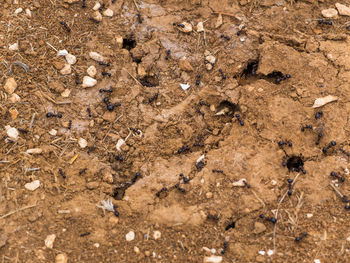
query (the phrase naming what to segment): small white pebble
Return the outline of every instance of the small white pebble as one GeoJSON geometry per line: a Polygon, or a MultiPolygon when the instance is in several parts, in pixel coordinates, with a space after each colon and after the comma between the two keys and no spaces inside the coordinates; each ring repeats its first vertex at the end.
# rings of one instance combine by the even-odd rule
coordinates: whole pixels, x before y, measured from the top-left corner
{"type": "Polygon", "coordinates": [[[92,78],[89,76],[84,76],[83,78],[83,82],[82,87],[85,88],[92,87],[96,85],[97,84],[97,80],[93,78],[92,78]]]}
{"type": "Polygon", "coordinates": [[[270,249],[267,251],[267,255],[270,256],[272,256],[274,253],[274,251],[270,249]]]}
{"type": "Polygon", "coordinates": [[[31,148],[33,149],[29,149],[25,152],[28,154],[38,154],[42,153],[43,150],[40,148],[31,148]]]}
{"type": "Polygon", "coordinates": [[[37,189],[40,185],[40,181],[38,180],[34,180],[36,181],[33,181],[29,183],[25,184],[25,188],[28,190],[33,191],[37,189]]]}
{"type": "Polygon", "coordinates": [[[216,253],[216,249],[214,248],[213,248],[210,250],[212,254],[215,254],[216,253]]]}
{"type": "Polygon", "coordinates": [[[313,214],[312,213],[308,213],[306,214],[307,218],[309,218],[313,217],[313,214]]]}
{"type": "Polygon", "coordinates": [[[8,125],[4,127],[6,128],[5,129],[7,133],[7,136],[11,138],[9,139],[16,140],[17,140],[19,135],[19,133],[17,129],[8,125]]]}
{"type": "Polygon", "coordinates": [[[45,245],[46,247],[51,249],[53,248],[53,244],[55,240],[56,236],[55,234],[50,234],[52,235],[48,235],[45,240],[45,245]]]}
{"type": "Polygon", "coordinates": [[[101,247],[100,246],[100,244],[98,243],[94,243],[94,246],[97,248],[101,247]]]}
{"type": "Polygon", "coordinates": [[[52,128],[49,132],[50,135],[55,136],[57,135],[57,130],[53,129],[52,128]]]}
{"type": "Polygon", "coordinates": [[[190,84],[180,84],[180,86],[184,91],[190,88],[190,84]]]}
{"type": "Polygon", "coordinates": [[[217,256],[213,255],[209,257],[204,257],[204,258],[203,262],[206,263],[218,263],[222,262],[222,256],[217,256]]]}
{"type": "Polygon", "coordinates": [[[202,178],[200,181],[200,183],[204,184],[205,180],[202,178]]]}
{"type": "Polygon", "coordinates": [[[207,55],[205,59],[211,64],[213,64],[217,61],[216,60],[215,56],[211,55],[208,55],[208,57],[207,55]]]}
{"type": "Polygon", "coordinates": [[[91,66],[87,69],[87,73],[90,77],[94,78],[96,76],[97,72],[96,67],[92,65],[93,66],[91,66]]]}
{"type": "Polygon", "coordinates": [[[132,231],[130,231],[130,232],[126,234],[126,241],[130,242],[130,241],[134,240],[135,236],[135,233],[132,231]]]}
{"type": "Polygon", "coordinates": [[[277,183],[275,180],[271,180],[271,184],[274,186],[278,184],[277,183]]]}
{"type": "Polygon", "coordinates": [[[65,56],[69,54],[67,50],[65,49],[61,50],[59,50],[57,54],[57,56],[65,56]]]}
{"type": "Polygon", "coordinates": [[[74,65],[75,64],[77,60],[75,56],[71,54],[66,54],[68,55],[65,55],[66,60],[70,65],[74,65]]]}
{"type": "Polygon", "coordinates": [[[264,256],[265,255],[265,251],[260,251],[257,253],[264,256]]]}
{"type": "Polygon", "coordinates": [[[314,259],[314,263],[320,263],[322,262],[318,259],[314,259]]]}
{"type": "Polygon", "coordinates": [[[65,89],[61,94],[61,96],[65,98],[69,97],[69,96],[71,92],[71,90],[69,89],[65,89]]]}
{"type": "Polygon", "coordinates": [[[16,9],[14,13],[16,14],[16,15],[21,13],[23,10],[22,8],[17,8],[19,9],[16,9]]]}
{"type": "Polygon", "coordinates": [[[79,138],[78,141],[79,146],[83,149],[86,148],[87,144],[87,141],[83,138],[79,138]]]}
{"type": "Polygon", "coordinates": [[[97,11],[101,6],[102,5],[98,2],[97,1],[92,9],[95,11],[97,11]]]}
{"type": "Polygon", "coordinates": [[[159,231],[154,231],[153,236],[156,241],[158,239],[161,238],[161,232],[159,231]]]}
{"type": "Polygon", "coordinates": [[[65,64],[64,68],[61,69],[60,73],[63,75],[67,75],[71,73],[71,65],[69,64],[65,64]]]}
{"type": "Polygon", "coordinates": [[[26,16],[29,18],[33,17],[32,16],[31,10],[27,8],[28,9],[25,9],[26,16]]]}
{"type": "Polygon", "coordinates": [[[91,51],[89,54],[89,57],[94,60],[98,62],[102,62],[104,61],[104,57],[98,53],[96,52],[91,51]]]}
{"type": "Polygon", "coordinates": [[[103,15],[107,17],[112,17],[114,14],[113,10],[112,10],[108,8],[103,11],[103,15]]]}
{"type": "Polygon", "coordinates": [[[197,25],[197,32],[204,32],[204,29],[203,22],[199,22],[197,25]]]}
{"type": "Polygon", "coordinates": [[[121,146],[126,142],[122,139],[119,139],[116,145],[117,150],[120,151],[121,151],[121,146]]]}
{"type": "Polygon", "coordinates": [[[11,45],[10,44],[9,49],[11,51],[18,51],[19,50],[19,46],[18,43],[15,43],[11,45]]]}
{"type": "Polygon", "coordinates": [[[232,183],[233,186],[238,186],[242,187],[246,185],[246,183],[245,185],[246,180],[247,179],[243,178],[238,181],[232,183]]]}

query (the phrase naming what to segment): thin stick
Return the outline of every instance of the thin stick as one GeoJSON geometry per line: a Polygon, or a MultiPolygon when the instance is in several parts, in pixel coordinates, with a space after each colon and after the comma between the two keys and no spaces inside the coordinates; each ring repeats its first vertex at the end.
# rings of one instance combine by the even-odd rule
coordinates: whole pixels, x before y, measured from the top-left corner
{"type": "Polygon", "coordinates": [[[117,118],[115,119],[113,123],[111,123],[110,127],[106,134],[102,140],[101,143],[103,142],[108,135],[111,130],[113,126],[113,124],[114,124],[124,115],[122,114],[117,118]]]}
{"type": "Polygon", "coordinates": [[[37,113],[33,113],[33,116],[32,116],[30,124],[29,129],[32,129],[36,114],[37,113]]]}
{"type": "MultiPolygon", "coordinates": [[[[275,214],[275,215],[276,220],[278,215],[279,209],[279,208],[284,199],[288,193],[288,190],[287,190],[282,197],[279,202],[277,206],[277,208],[275,214]]],[[[276,236],[277,224],[277,220],[274,226],[273,235],[273,243],[274,249],[273,248],[274,252],[276,248],[276,236]]],[[[296,181],[298,178],[300,174],[299,172],[294,179],[291,185],[293,186],[296,182],[296,181]]]]}
{"type": "Polygon", "coordinates": [[[342,198],[343,200],[344,196],[332,183],[329,184],[333,189],[340,197],[341,198],[342,198]]]}
{"type": "Polygon", "coordinates": [[[37,206],[37,204],[29,206],[27,206],[23,207],[8,213],[0,217],[0,219],[6,218],[7,217],[13,214],[23,210],[31,208],[37,206]]]}
{"type": "Polygon", "coordinates": [[[236,15],[234,15],[229,13],[221,12],[213,12],[213,14],[221,15],[219,14],[224,15],[236,18],[236,15]]]}
{"type": "Polygon", "coordinates": [[[51,47],[51,48],[57,52],[59,51],[48,42],[46,42],[47,45],[51,47]]]}
{"type": "Polygon", "coordinates": [[[130,76],[142,87],[144,86],[135,78],[135,77],[130,74],[132,73],[129,73],[129,71],[125,69],[130,76]]]}
{"type": "Polygon", "coordinates": [[[134,3],[138,12],[140,12],[140,10],[136,2],[136,0],[133,0],[134,3]]]}

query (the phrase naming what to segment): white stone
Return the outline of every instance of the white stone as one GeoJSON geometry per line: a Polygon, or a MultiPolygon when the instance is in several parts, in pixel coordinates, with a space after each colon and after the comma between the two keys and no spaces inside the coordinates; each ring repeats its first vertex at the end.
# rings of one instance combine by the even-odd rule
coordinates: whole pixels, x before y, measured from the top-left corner
{"type": "Polygon", "coordinates": [[[205,156],[204,154],[200,156],[196,161],[196,163],[198,163],[204,160],[205,156]]]}
{"type": "Polygon", "coordinates": [[[321,12],[323,16],[323,17],[328,18],[333,18],[337,17],[338,13],[336,9],[332,8],[328,8],[330,9],[325,9],[321,11],[321,12]]]}
{"type": "Polygon", "coordinates": [[[313,108],[317,108],[322,106],[326,104],[331,102],[339,100],[338,99],[338,97],[330,95],[328,95],[328,96],[320,98],[317,98],[314,103],[313,108]]]}
{"type": "Polygon", "coordinates": [[[192,26],[191,24],[186,22],[182,22],[181,24],[185,27],[178,26],[178,29],[183,32],[187,33],[192,31],[192,26]]]}
{"type": "Polygon", "coordinates": [[[14,103],[21,101],[21,98],[15,93],[13,93],[9,98],[9,102],[14,103]]]}
{"type": "Polygon", "coordinates": [[[69,97],[69,96],[71,92],[71,90],[69,89],[65,89],[61,94],[61,96],[65,98],[69,97]]]}
{"type": "Polygon", "coordinates": [[[13,94],[17,87],[17,84],[14,78],[8,78],[5,83],[4,88],[4,90],[9,94],[13,94]]]}
{"type": "Polygon", "coordinates": [[[101,22],[102,20],[102,16],[100,12],[99,11],[95,11],[93,14],[93,16],[92,16],[95,21],[101,22]]]}
{"type": "Polygon", "coordinates": [[[349,16],[350,16],[350,8],[342,4],[338,3],[335,4],[335,5],[340,15],[349,16]]]}
{"type": "Polygon", "coordinates": [[[90,77],[94,78],[96,76],[97,72],[96,67],[92,65],[93,66],[91,66],[87,69],[87,73],[90,77]]]}
{"type": "Polygon", "coordinates": [[[33,149],[29,149],[25,152],[28,154],[41,154],[43,150],[40,148],[31,148],[33,149]]]}
{"type": "Polygon", "coordinates": [[[92,78],[89,76],[84,76],[83,78],[83,82],[82,87],[85,88],[92,87],[96,85],[97,84],[97,80],[93,78],[92,78]]]}
{"type": "Polygon", "coordinates": [[[100,246],[100,244],[98,243],[94,243],[94,247],[99,248],[100,246]]]}
{"type": "Polygon", "coordinates": [[[26,16],[29,18],[33,17],[32,16],[31,10],[27,8],[28,9],[25,9],[26,16]]]}
{"type": "Polygon", "coordinates": [[[314,263],[320,263],[322,262],[318,259],[314,259],[314,263]]]}
{"type": "Polygon", "coordinates": [[[190,88],[190,84],[180,84],[180,86],[184,91],[190,88]]]}
{"type": "Polygon", "coordinates": [[[126,143],[125,142],[123,139],[119,139],[116,145],[116,149],[119,151],[121,151],[121,146],[126,143]]]}
{"type": "Polygon", "coordinates": [[[67,54],[65,57],[67,62],[72,65],[73,65],[75,64],[77,60],[75,56],[71,54],[67,54]]]}
{"type": "Polygon", "coordinates": [[[209,251],[213,254],[217,253],[216,252],[216,249],[214,248],[213,248],[209,251]]]}
{"type": "Polygon", "coordinates": [[[216,62],[216,58],[212,55],[208,55],[207,57],[206,55],[206,59],[210,64],[214,64],[216,62]]]}
{"type": "Polygon", "coordinates": [[[132,231],[130,231],[130,232],[126,234],[126,241],[130,242],[130,241],[134,240],[135,236],[135,233],[132,231]]]}
{"type": "Polygon", "coordinates": [[[154,231],[153,236],[154,239],[156,240],[160,238],[161,238],[161,232],[159,231],[154,231]]]}
{"type": "Polygon", "coordinates": [[[112,17],[114,14],[113,10],[112,10],[108,8],[103,11],[103,15],[107,17],[112,17]]]}
{"type": "Polygon", "coordinates": [[[79,146],[84,149],[85,148],[87,147],[87,141],[83,138],[79,138],[78,141],[79,146]]]}
{"type": "Polygon", "coordinates": [[[278,184],[277,183],[275,180],[271,180],[271,184],[274,186],[278,184]]]}
{"type": "Polygon", "coordinates": [[[45,245],[46,247],[51,249],[53,248],[53,244],[55,240],[56,236],[55,234],[50,234],[52,235],[48,235],[45,240],[45,245]]]}
{"type": "Polygon", "coordinates": [[[312,218],[313,216],[313,214],[311,213],[307,213],[306,216],[308,218],[312,218]]]}
{"type": "Polygon", "coordinates": [[[65,56],[69,54],[67,50],[65,49],[61,50],[60,49],[57,53],[57,56],[65,56]]]}
{"type": "Polygon", "coordinates": [[[272,256],[274,253],[274,251],[270,249],[267,251],[267,255],[270,256],[272,256]]]}
{"type": "Polygon", "coordinates": [[[206,263],[218,263],[222,262],[222,256],[217,256],[213,255],[209,257],[204,257],[204,258],[203,262],[206,263]]]}
{"type": "Polygon", "coordinates": [[[222,14],[219,14],[215,25],[215,28],[219,28],[223,23],[223,21],[222,14]]]}
{"type": "Polygon", "coordinates": [[[57,135],[57,130],[53,129],[52,128],[49,132],[50,135],[55,136],[57,135]]]}
{"type": "Polygon", "coordinates": [[[104,61],[104,57],[98,53],[96,52],[91,51],[89,54],[90,58],[98,62],[102,62],[104,61]]]}
{"type": "Polygon", "coordinates": [[[40,182],[39,180],[35,180],[29,183],[26,183],[25,186],[26,189],[32,191],[36,190],[39,186],[40,188],[40,182]]]}
{"type": "Polygon", "coordinates": [[[92,9],[95,11],[99,10],[99,9],[101,6],[102,5],[98,2],[97,1],[92,9]]]}
{"type": "Polygon", "coordinates": [[[10,44],[9,49],[11,51],[18,51],[19,50],[19,46],[18,43],[15,43],[11,45],[10,44]]]}
{"type": "Polygon", "coordinates": [[[7,135],[8,137],[13,140],[17,140],[19,135],[19,133],[17,129],[8,125],[4,127],[6,128],[5,129],[7,133],[7,135]]]}
{"type": "Polygon", "coordinates": [[[264,256],[265,255],[265,251],[258,251],[259,254],[264,256]]]}
{"type": "Polygon", "coordinates": [[[19,9],[16,9],[14,13],[16,14],[16,15],[21,13],[23,10],[22,8],[17,8],[19,9]]]}
{"type": "Polygon", "coordinates": [[[64,68],[62,68],[60,72],[62,75],[66,75],[71,74],[71,65],[69,64],[65,64],[64,68]]]}
{"type": "Polygon", "coordinates": [[[66,254],[58,254],[55,258],[55,263],[66,263],[68,262],[68,258],[66,254]]]}
{"type": "Polygon", "coordinates": [[[232,183],[233,186],[237,186],[242,187],[246,185],[246,183],[245,185],[246,180],[247,179],[243,178],[237,181],[232,183]]]}
{"type": "Polygon", "coordinates": [[[204,27],[203,22],[199,22],[197,25],[197,32],[204,32],[204,27]]]}

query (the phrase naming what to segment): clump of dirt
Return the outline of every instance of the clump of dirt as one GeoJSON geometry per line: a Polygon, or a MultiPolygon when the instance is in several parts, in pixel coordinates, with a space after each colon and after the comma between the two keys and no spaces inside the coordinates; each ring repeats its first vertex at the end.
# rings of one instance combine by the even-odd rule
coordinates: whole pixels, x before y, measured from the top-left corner
{"type": "Polygon", "coordinates": [[[1,4],[0,51],[1,62],[0,119],[0,258],[3,262],[74,262],[288,262],[294,261],[329,262],[346,262],[349,255],[349,200],[348,163],[350,154],[348,121],[350,88],[349,61],[350,43],[346,16],[342,12],[335,18],[323,18],[321,11],[335,6],[335,2],[293,1],[201,1],[197,0],[145,1],[102,1],[95,6],[95,2],[70,0],[48,1],[29,1],[7,0],[1,4]],[[337,98],[320,108],[313,108],[315,99],[328,96],[337,98]]]}

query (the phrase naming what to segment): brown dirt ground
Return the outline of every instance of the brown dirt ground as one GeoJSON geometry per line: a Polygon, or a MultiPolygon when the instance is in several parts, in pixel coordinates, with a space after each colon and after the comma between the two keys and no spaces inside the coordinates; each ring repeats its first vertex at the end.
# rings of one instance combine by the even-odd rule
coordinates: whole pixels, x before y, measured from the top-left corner
{"type": "Polygon", "coordinates": [[[0,0],[0,56],[1,88],[9,77],[14,77],[18,85],[15,92],[21,97],[21,102],[11,103],[2,88],[0,96],[0,262],[54,262],[57,254],[66,254],[69,262],[201,262],[213,253],[202,248],[216,249],[215,255],[223,257],[222,262],[313,262],[316,258],[323,262],[350,262],[349,215],[344,203],[329,185],[332,181],[341,193],[347,195],[350,189],[348,174],[350,91],[350,40],[346,26],[347,18],[343,16],[330,20],[332,25],[318,23],[322,9],[334,7],[335,1],[242,0],[238,3],[227,0],[138,0],[142,22],[138,21],[136,8],[133,0],[104,1],[114,12],[114,17],[104,17],[100,24],[90,20],[95,1],[86,0],[87,7],[83,10],[81,1],[69,5],[60,0],[21,1],[0,0]],[[78,58],[70,75],[61,75],[59,69],[65,62],[49,44],[58,50],[65,49],[78,58]],[[96,65],[98,85],[85,89],[75,83],[75,73],[79,74],[80,83],[90,65],[96,65]],[[316,120],[315,113],[320,110],[311,108],[315,99],[327,95],[337,96],[339,100],[322,107],[323,116],[316,120]],[[199,21],[204,21],[205,32],[182,33],[173,23],[190,22],[195,27],[199,21]],[[110,198],[118,207],[119,218],[95,205],[110,198]],[[283,159],[291,166],[293,157],[302,159],[306,173],[292,171],[282,165],[283,159]],[[102,66],[88,57],[90,51],[100,52],[110,63],[110,67],[102,66]],[[5,129],[6,124],[21,130],[17,141],[8,141],[5,129]],[[212,54],[217,58],[212,70],[206,70],[206,53],[212,54]],[[112,112],[107,111],[103,97],[121,105],[112,112]],[[296,178],[292,195],[283,197],[288,189],[287,178],[296,178]],[[23,186],[34,180],[40,180],[41,186],[33,192],[23,186]],[[10,64],[19,60],[29,66],[29,73],[16,65],[10,73],[10,64]],[[14,11],[19,7],[32,9],[32,18],[25,17],[25,11],[15,16],[14,11]],[[52,248],[46,248],[44,240],[50,234],[57,235],[52,248]],[[242,178],[246,178],[250,188],[231,185],[242,178]],[[331,170],[346,178],[343,184],[330,176],[331,170]],[[76,141],[81,137],[87,139],[88,147],[82,150],[76,141]],[[35,155],[25,154],[26,149],[41,148],[43,153],[35,155]],[[68,98],[62,98],[59,85],[72,91],[68,98]],[[48,111],[63,114],[62,118],[45,118],[48,111]],[[268,217],[277,216],[277,225],[260,217],[261,213],[268,217]],[[323,154],[322,149],[333,140],[338,144],[323,154]],[[120,138],[127,140],[120,152],[115,147],[120,138]],[[130,231],[135,231],[135,240],[127,242],[125,236],[130,231]],[[278,147],[279,140],[292,142],[292,146],[278,147]],[[17,41],[20,51],[11,51],[7,48],[17,41]],[[65,21],[72,30],[68,34],[59,21],[65,21]],[[99,93],[99,89],[112,87],[113,93],[99,93]],[[223,23],[217,27],[218,13],[223,13],[223,23]],[[188,83],[192,86],[184,92],[179,83],[188,83]],[[301,132],[301,126],[312,125],[314,129],[301,132]],[[299,243],[294,240],[304,232],[308,234],[299,243]],[[161,231],[161,238],[154,240],[153,231],[161,231]],[[14,108],[20,113],[16,119],[10,116],[14,108]],[[239,114],[245,125],[241,126],[234,114],[239,114]],[[133,76],[144,84],[147,80],[153,87],[142,86],[133,76]],[[55,137],[49,134],[51,128],[59,131],[55,137]],[[124,38],[124,48],[117,42],[118,37],[124,38]],[[292,76],[277,83],[278,76],[292,76]],[[75,154],[80,154],[73,164],[69,162],[75,154]],[[111,77],[101,75],[102,70],[110,72],[111,77]],[[205,156],[203,161],[195,166],[200,155],[205,156]],[[319,144],[315,144],[319,133],[323,134],[319,144]],[[180,173],[190,180],[185,184],[180,173]],[[267,255],[267,250],[274,250],[274,255],[267,255]],[[60,175],[59,168],[65,173],[66,179],[60,175]],[[219,68],[227,76],[223,80],[219,68]],[[35,172],[26,168],[41,168],[35,172]],[[157,92],[158,98],[149,101],[157,92]],[[233,221],[234,228],[226,229],[233,221]],[[223,254],[224,241],[227,245],[223,254]]]}

